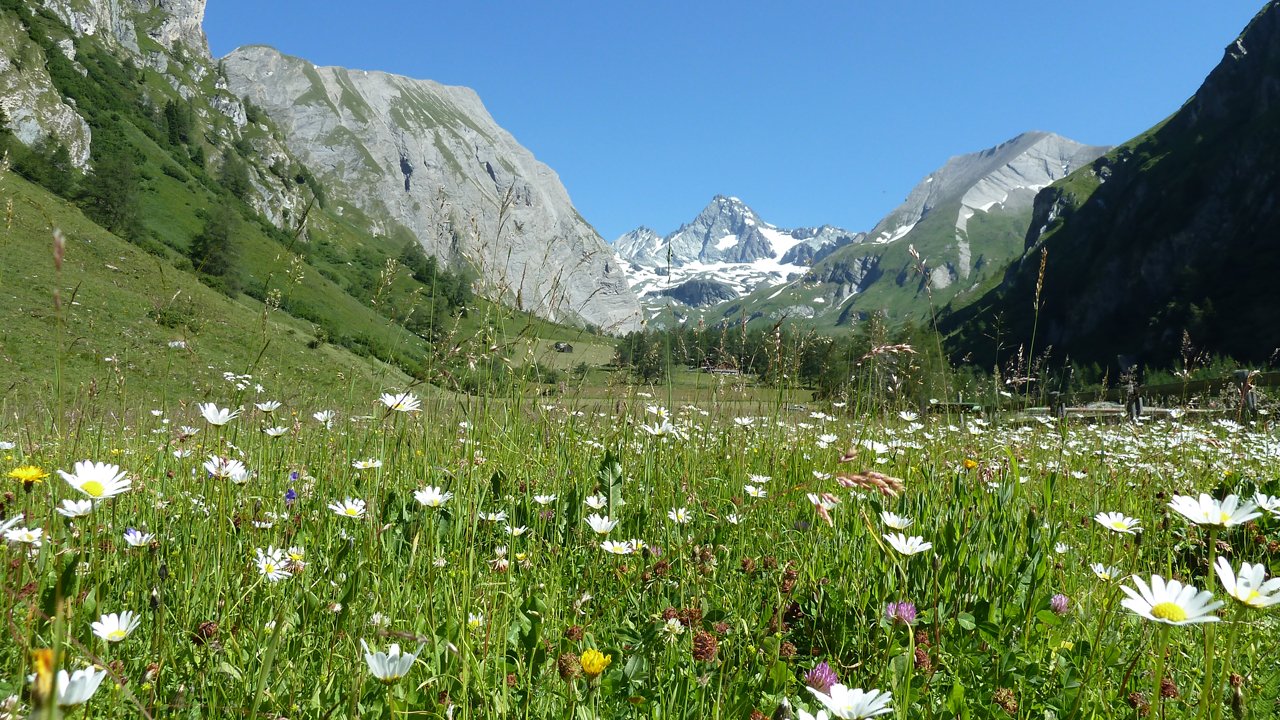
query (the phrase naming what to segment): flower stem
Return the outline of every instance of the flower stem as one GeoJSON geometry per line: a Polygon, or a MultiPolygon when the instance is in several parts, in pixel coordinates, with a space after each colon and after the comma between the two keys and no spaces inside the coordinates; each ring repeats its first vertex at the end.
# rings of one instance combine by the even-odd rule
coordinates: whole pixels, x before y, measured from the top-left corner
{"type": "Polygon", "coordinates": [[[1163,625],[1158,631],[1156,647],[1156,665],[1153,682],[1150,705],[1154,717],[1158,707],[1162,707],[1161,690],[1165,666],[1165,658],[1167,646],[1169,627],[1163,625]]]}
{"type": "MultiPolygon", "coordinates": [[[[1220,693],[1229,670],[1234,650],[1243,625],[1243,618],[1245,611],[1245,606],[1240,604],[1232,619],[1232,626],[1227,643],[1221,670],[1213,687],[1214,693],[1220,693]]],[[[1213,706],[1212,717],[1218,720],[1222,717],[1222,704],[1220,695],[1213,706]]]]}
{"type": "MultiPolygon", "coordinates": [[[[1206,623],[1204,627],[1204,673],[1200,696],[1200,709],[1196,716],[1204,718],[1209,717],[1210,707],[1209,703],[1212,681],[1216,676],[1215,672],[1214,639],[1215,629],[1212,623],[1206,623]]],[[[1216,541],[1218,530],[1217,526],[1210,526],[1208,542],[1209,548],[1208,569],[1206,573],[1206,589],[1213,584],[1217,548],[1216,541]]]]}

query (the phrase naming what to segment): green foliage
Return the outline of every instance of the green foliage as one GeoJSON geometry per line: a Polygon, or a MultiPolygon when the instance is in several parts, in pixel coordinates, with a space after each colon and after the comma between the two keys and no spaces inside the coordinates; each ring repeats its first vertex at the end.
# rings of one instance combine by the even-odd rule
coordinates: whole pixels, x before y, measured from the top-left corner
{"type": "Polygon", "coordinates": [[[122,135],[101,127],[93,136],[91,155],[92,169],[83,182],[83,189],[79,201],[86,214],[101,226],[122,237],[133,238],[140,234],[141,227],[139,187],[141,180],[137,153],[122,135]]]}
{"type": "Polygon", "coordinates": [[[248,163],[236,152],[228,152],[224,154],[222,167],[219,176],[219,182],[222,187],[235,198],[243,201],[248,199],[253,191],[248,163]]]}
{"type": "Polygon", "coordinates": [[[193,138],[193,120],[191,108],[187,103],[180,103],[175,100],[170,100],[164,105],[163,116],[167,138],[170,145],[177,146],[185,145],[191,142],[193,138]]]}
{"type": "Polygon", "coordinates": [[[14,171],[31,181],[44,187],[59,196],[70,199],[75,193],[79,173],[74,165],[68,149],[64,143],[47,136],[38,141],[30,149],[15,141],[7,143],[11,153],[11,161],[14,171]]]}
{"type": "Polygon", "coordinates": [[[190,257],[196,272],[222,279],[220,288],[232,296],[238,287],[236,280],[236,266],[237,254],[235,244],[235,236],[238,224],[236,213],[227,205],[217,205],[211,211],[200,211],[204,223],[200,232],[193,238],[190,249],[190,257]]]}

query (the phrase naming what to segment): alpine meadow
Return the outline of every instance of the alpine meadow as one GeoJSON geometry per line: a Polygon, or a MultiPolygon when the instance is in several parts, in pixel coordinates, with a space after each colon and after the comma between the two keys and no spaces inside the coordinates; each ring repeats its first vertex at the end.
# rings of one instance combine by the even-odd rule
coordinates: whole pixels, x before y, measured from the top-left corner
{"type": "MultiPolygon", "coordinates": [[[[989,121],[988,142],[909,168],[935,167],[861,230],[833,202],[829,222],[798,224],[784,200],[685,191],[736,173],[753,193],[767,186],[708,158],[748,116],[725,118],[726,94],[679,106],[689,137],[665,138],[657,107],[648,133],[626,137],[634,118],[584,123],[649,159],[670,181],[654,183],[635,165],[604,181],[608,152],[556,172],[500,125],[545,106],[508,101],[560,72],[566,108],[618,98],[572,82],[553,47],[517,68],[498,56],[523,8],[429,8],[388,0],[315,9],[319,23],[351,21],[350,41],[321,56],[385,58],[358,39],[367,20],[388,34],[411,17],[503,25],[492,37],[424,26],[422,46],[396,52],[466,73],[499,99],[492,113],[476,90],[387,72],[321,65],[293,54],[311,30],[277,28],[239,0],[218,0],[240,33],[294,45],[247,44],[215,57],[205,0],[0,0],[0,718],[375,718],[637,720],[1107,720],[1280,718],[1280,342],[1275,275],[1280,272],[1280,0],[1249,5],[1249,19],[1191,98],[1151,110],[1150,129],[1104,146],[989,121]],[[657,230],[572,203],[567,186],[624,195],[625,175],[653,190],[627,199],[657,230]],[[451,35],[493,42],[464,55],[447,52],[451,35]],[[666,150],[688,141],[689,167],[663,166],[666,150]],[[677,216],[658,200],[669,190],[696,210],[677,216]],[[606,242],[605,225],[637,228],[606,242]]],[[[706,9],[636,8],[543,8],[526,29],[616,33],[617,54],[596,59],[660,75],[669,65],[636,53],[645,32],[679,22],[710,38],[767,18],[760,7],[713,2],[706,9]]],[[[886,22],[906,9],[786,10],[786,26],[886,22]]],[[[762,99],[754,98],[770,144],[800,143],[762,99]]],[[[708,71],[690,51],[683,82],[750,72],[723,59],[708,71]]],[[[848,194],[871,192],[806,156],[804,171],[848,194]]],[[[849,153],[875,125],[849,114],[849,136],[823,149],[849,153]]],[[[827,52],[816,39],[809,48],[759,49],[769,58],[827,52]]],[[[599,139],[567,121],[569,140],[593,148],[599,139]]]]}

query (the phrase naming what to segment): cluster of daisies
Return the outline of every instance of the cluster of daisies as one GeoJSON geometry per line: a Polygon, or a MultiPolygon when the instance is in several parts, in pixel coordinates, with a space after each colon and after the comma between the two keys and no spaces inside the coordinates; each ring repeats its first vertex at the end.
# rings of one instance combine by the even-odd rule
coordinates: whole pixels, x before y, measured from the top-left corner
{"type": "MultiPolygon", "coordinates": [[[[1173,626],[1220,621],[1216,611],[1225,604],[1214,598],[1212,592],[1153,574],[1148,580],[1134,574],[1131,578],[1134,587],[1124,586],[1120,588],[1127,596],[1121,606],[1148,620],[1173,626]]],[[[1174,496],[1169,504],[1170,508],[1194,524],[1210,528],[1231,528],[1261,517],[1263,509],[1280,518],[1280,499],[1258,494],[1253,501],[1242,501],[1237,495],[1230,495],[1220,501],[1202,493],[1198,497],[1174,496]]],[[[1280,578],[1267,578],[1265,565],[1243,562],[1238,571],[1223,557],[1218,557],[1213,567],[1223,591],[1233,600],[1247,608],[1262,609],[1280,603],[1280,578]]],[[[1115,533],[1130,534],[1141,532],[1139,520],[1113,512],[1105,512],[1094,517],[1098,523],[1115,533]]],[[[1118,569],[1095,563],[1092,568],[1101,579],[1110,580],[1119,576],[1118,569]]]]}

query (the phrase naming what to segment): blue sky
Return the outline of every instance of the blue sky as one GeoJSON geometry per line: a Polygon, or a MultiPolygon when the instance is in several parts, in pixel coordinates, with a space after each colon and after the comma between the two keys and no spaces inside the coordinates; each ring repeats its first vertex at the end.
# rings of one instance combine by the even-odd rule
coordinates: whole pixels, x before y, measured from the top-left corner
{"type": "Polygon", "coordinates": [[[693,217],[714,194],[737,195],[773,224],[789,227],[827,223],[865,231],[903,199],[914,184],[953,155],[980,150],[1032,129],[1053,131],[1092,145],[1121,143],[1171,114],[1195,91],[1229,44],[1262,6],[1261,0],[1077,0],[1055,3],[997,0],[982,3],[878,0],[828,2],[541,0],[439,2],[367,0],[358,3],[291,0],[212,0],[204,25],[215,56],[245,44],[268,44],[320,64],[391,72],[475,88],[496,120],[559,174],[579,210],[609,240],[643,223],[665,234],[693,217]]]}

